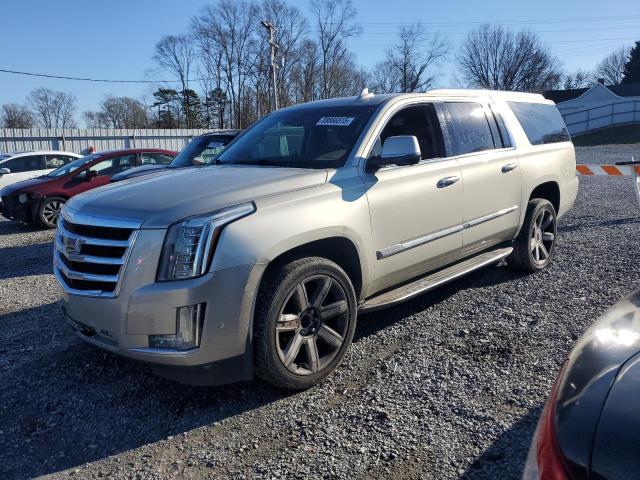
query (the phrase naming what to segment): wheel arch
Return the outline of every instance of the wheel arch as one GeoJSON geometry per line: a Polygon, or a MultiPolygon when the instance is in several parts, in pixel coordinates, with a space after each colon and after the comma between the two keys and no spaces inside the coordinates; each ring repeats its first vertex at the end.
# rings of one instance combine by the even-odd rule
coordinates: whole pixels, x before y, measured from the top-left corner
{"type": "Polygon", "coordinates": [[[542,183],[541,183],[534,188],[530,194],[528,199],[529,201],[535,198],[540,198],[548,200],[553,206],[557,214],[560,207],[560,189],[559,184],[555,181],[547,181],[542,183]]]}
{"type": "Polygon", "coordinates": [[[361,257],[355,244],[352,240],[344,236],[330,236],[307,242],[280,252],[269,261],[261,278],[260,285],[269,272],[297,258],[316,256],[326,258],[338,264],[345,272],[349,277],[354,287],[356,293],[356,297],[360,299],[363,287],[363,270],[361,257]]]}

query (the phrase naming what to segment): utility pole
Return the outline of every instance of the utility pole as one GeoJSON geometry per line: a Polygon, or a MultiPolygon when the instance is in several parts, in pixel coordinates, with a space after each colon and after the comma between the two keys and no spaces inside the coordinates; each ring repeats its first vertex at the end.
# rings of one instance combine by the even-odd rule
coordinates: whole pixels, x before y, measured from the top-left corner
{"type": "Polygon", "coordinates": [[[271,63],[270,70],[271,68],[273,102],[274,110],[278,109],[277,87],[276,62],[276,57],[279,47],[274,38],[274,34],[277,30],[275,26],[271,22],[263,20],[261,23],[268,30],[269,34],[269,38],[268,42],[270,46],[270,57],[271,63]]]}

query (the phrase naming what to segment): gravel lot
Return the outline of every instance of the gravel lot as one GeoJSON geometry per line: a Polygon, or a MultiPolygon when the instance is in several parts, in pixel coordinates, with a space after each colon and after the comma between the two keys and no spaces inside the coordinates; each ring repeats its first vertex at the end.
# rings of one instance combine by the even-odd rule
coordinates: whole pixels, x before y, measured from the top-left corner
{"type": "Polygon", "coordinates": [[[51,270],[52,232],[40,232],[0,222],[0,440],[0,478],[23,478],[46,475],[56,478],[112,477],[117,478],[219,477],[226,478],[518,478],[539,413],[562,359],[589,324],[610,305],[638,286],[640,278],[640,222],[629,179],[596,177],[583,179],[575,208],[561,221],[556,261],[547,271],[531,276],[517,275],[503,266],[488,268],[403,305],[361,317],[353,346],[340,370],[319,387],[297,394],[284,393],[258,381],[217,388],[185,387],[153,376],[147,367],[89,347],[67,331],[55,307],[56,290],[51,270]]]}

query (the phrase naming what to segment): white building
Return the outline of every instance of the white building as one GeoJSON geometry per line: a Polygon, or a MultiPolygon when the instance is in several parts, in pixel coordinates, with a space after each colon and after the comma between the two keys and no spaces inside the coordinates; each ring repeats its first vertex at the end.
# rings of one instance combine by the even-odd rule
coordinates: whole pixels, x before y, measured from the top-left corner
{"type": "Polygon", "coordinates": [[[571,135],[577,135],[601,128],[617,125],[640,122],[640,83],[610,86],[598,83],[589,88],[565,90],[556,90],[544,92],[545,97],[556,102],[558,108],[563,116],[571,135]]]}

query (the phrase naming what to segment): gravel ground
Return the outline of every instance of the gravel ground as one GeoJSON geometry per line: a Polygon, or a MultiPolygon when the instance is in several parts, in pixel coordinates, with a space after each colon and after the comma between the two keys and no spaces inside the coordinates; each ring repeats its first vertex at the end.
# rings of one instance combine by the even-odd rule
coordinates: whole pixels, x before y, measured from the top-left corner
{"type": "Polygon", "coordinates": [[[632,156],[636,159],[640,161],[640,144],[616,144],[612,145],[606,145],[586,147],[575,147],[577,160],[578,163],[605,164],[614,164],[620,161],[630,161],[632,156]]]}
{"type": "Polygon", "coordinates": [[[583,179],[576,205],[561,221],[556,260],[548,270],[529,277],[514,273],[503,266],[487,268],[405,304],[361,317],[352,349],[340,369],[323,384],[300,394],[281,392],[259,381],[216,388],[185,387],[156,377],[144,366],[89,347],[67,331],[56,309],[54,279],[50,272],[52,233],[29,230],[0,221],[0,419],[0,478],[23,478],[46,475],[56,478],[110,477],[115,478],[405,478],[472,479],[519,478],[535,423],[559,366],[579,336],[595,318],[627,292],[637,288],[640,278],[640,222],[629,179],[599,177],[583,179]]]}

